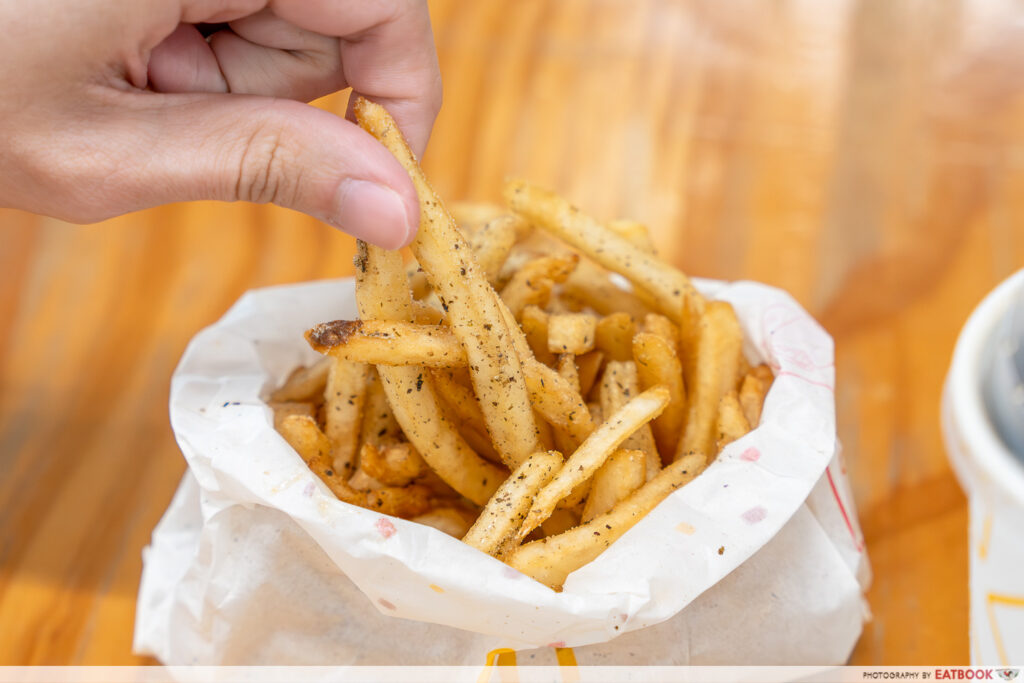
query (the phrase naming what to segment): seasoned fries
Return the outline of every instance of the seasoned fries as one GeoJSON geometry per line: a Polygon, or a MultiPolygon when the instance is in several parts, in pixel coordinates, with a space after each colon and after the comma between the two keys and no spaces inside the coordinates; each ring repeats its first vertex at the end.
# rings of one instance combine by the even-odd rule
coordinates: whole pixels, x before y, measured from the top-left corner
{"type": "Polygon", "coordinates": [[[358,122],[393,153],[412,179],[421,203],[421,228],[411,247],[416,260],[405,267],[399,254],[358,242],[356,297],[360,319],[325,322],[307,331],[306,340],[324,359],[294,372],[269,398],[276,428],[339,501],[427,524],[497,558],[559,591],[570,573],[595,558],[668,495],[695,478],[723,447],[756,426],[773,377],[768,366],[751,367],[742,356],[742,331],[729,303],[705,300],[682,273],[656,257],[647,227],[624,219],[603,225],[552,193],[517,181],[506,186],[507,206],[462,203],[453,208],[458,226],[434,192],[385,109],[358,97],[354,107],[358,122]]]}

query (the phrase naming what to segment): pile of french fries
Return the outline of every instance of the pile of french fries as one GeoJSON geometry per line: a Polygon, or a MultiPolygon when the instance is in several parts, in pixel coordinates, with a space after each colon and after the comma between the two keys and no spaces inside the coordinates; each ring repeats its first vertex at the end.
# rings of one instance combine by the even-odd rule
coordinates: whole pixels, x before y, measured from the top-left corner
{"type": "Polygon", "coordinates": [[[758,425],[762,403],[774,377],[767,366],[750,367],[743,357],[741,328],[729,303],[704,299],[683,273],[657,258],[645,226],[624,220],[603,225],[552,193],[517,180],[506,184],[506,207],[478,204],[454,205],[451,215],[429,185],[391,116],[381,106],[360,98],[354,107],[357,121],[393,153],[410,174],[421,201],[421,226],[412,248],[416,260],[406,266],[399,254],[359,242],[356,295],[360,319],[322,323],[305,333],[310,346],[325,355],[317,364],[297,370],[271,397],[276,428],[340,501],[437,527],[559,591],[570,573],[594,559],[670,493],[694,479],[724,446],[758,425]]]}

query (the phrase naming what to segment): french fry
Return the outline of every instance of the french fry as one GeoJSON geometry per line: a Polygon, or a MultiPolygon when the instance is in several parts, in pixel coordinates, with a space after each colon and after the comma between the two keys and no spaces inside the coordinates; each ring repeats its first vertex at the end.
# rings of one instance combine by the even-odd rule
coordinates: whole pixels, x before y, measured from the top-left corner
{"type": "Polygon", "coordinates": [[[669,389],[671,397],[669,404],[659,417],[652,424],[653,435],[662,461],[666,465],[674,459],[684,426],[686,411],[686,398],[681,364],[669,340],[659,334],[641,333],[633,338],[633,354],[635,359],[640,389],[645,389],[653,386],[664,385],[669,389]]]}
{"type": "MultiPolygon", "coordinates": [[[[480,505],[484,504],[506,476],[504,470],[481,458],[470,448],[441,411],[431,383],[420,366],[389,366],[380,365],[377,369],[394,416],[408,439],[431,467],[443,480],[462,495],[480,505]]],[[[412,311],[411,298],[399,254],[358,242],[356,298],[361,317],[408,322],[412,311]]]]}
{"type": "Polygon", "coordinates": [[[423,325],[406,322],[378,320],[340,320],[316,325],[306,333],[307,341],[313,349],[338,359],[378,365],[406,365],[415,364],[436,367],[466,366],[467,361],[465,351],[458,344],[450,328],[440,325],[423,325]]]}
{"type": "Polygon", "coordinates": [[[632,360],[632,339],[636,331],[635,323],[632,317],[625,313],[615,313],[603,317],[596,323],[595,338],[595,347],[604,352],[608,360],[621,361],[627,361],[632,360]]]}
{"type": "Polygon", "coordinates": [[[576,357],[571,353],[563,353],[558,357],[557,368],[557,373],[570,384],[577,393],[580,393],[580,381],[579,372],[576,363],[576,357]]]}
{"type": "Polygon", "coordinates": [[[508,214],[504,214],[492,218],[475,230],[468,233],[467,239],[480,267],[489,283],[493,285],[497,282],[503,265],[516,240],[517,234],[525,230],[525,221],[520,217],[508,214]]]}
{"type": "Polygon", "coordinates": [[[715,429],[716,437],[716,453],[720,452],[726,446],[744,435],[750,431],[750,425],[745,417],[736,392],[734,390],[725,394],[720,401],[715,429]]]}
{"type": "Polygon", "coordinates": [[[581,258],[577,266],[562,285],[562,295],[582,305],[590,308],[600,315],[608,315],[619,312],[626,313],[639,321],[652,310],[635,292],[625,290],[614,281],[611,273],[587,258],[581,258]]]}
{"type": "Polygon", "coordinates": [[[375,367],[370,367],[367,376],[363,415],[363,421],[361,426],[359,442],[377,444],[396,441],[401,433],[401,429],[394,417],[384,391],[380,377],[375,367]]]}
{"type": "Polygon", "coordinates": [[[578,261],[578,257],[574,254],[567,258],[552,256],[541,257],[528,262],[521,267],[501,290],[501,297],[517,319],[525,307],[529,305],[543,306],[547,304],[553,288],[556,283],[564,282],[578,261]]]}
{"type": "Polygon", "coordinates": [[[555,363],[556,357],[548,348],[548,332],[549,314],[536,306],[530,305],[523,308],[520,318],[522,330],[537,360],[550,366],[555,363]]]}
{"type": "Polygon", "coordinates": [[[656,387],[633,398],[595,430],[569,458],[553,480],[538,493],[528,514],[517,536],[517,540],[522,540],[552,513],[559,501],[566,497],[575,488],[589,479],[615,449],[639,428],[658,415],[663,409],[669,398],[668,390],[663,387],[656,387]]]}
{"type": "Polygon", "coordinates": [[[579,387],[581,396],[587,396],[590,392],[595,383],[597,376],[601,369],[605,357],[603,351],[595,350],[577,357],[575,362],[577,367],[579,379],[579,387]]]}
{"type": "Polygon", "coordinates": [[[690,454],[666,467],[656,478],[648,482],[608,512],[564,533],[520,546],[508,561],[511,566],[555,590],[560,591],[568,575],[593,560],[674,491],[692,481],[705,468],[705,457],[701,454],[690,454]]]}
{"type": "Polygon", "coordinates": [[[322,396],[331,364],[329,359],[321,358],[315,363],[308,367],[298,369],[291,374],[282,386],[275,390],[270,396],[270,400],[277,402],[310,401],[322,396]]]}
{"type": "Polygon", "coordinates": [[[752,369],[744,376],[739,393],[739,400],[748,423],[753,428],[759,424],[762,409],[765,397],[774,379],[772,372],[767,365],[759,365],[752,369]]]}
{"type": "Polygon", "coordinates": [[[395,122],[383,107],[359,96],[354,106],[357,122],[387,148],[407,171],[420,199],[421,218],[419,231],[411,246],[413,252],[445,307],[452,330],[465,349],[474,386],[487,420],[488,431],[496,448],[509,467],[516,467],[539,447],[538,435],[518,355],[512,351],[509,341],[510,332],[498,307],[493,291],[472,256],[471,250],[437,195],[430,186],[395,122]]]}
{"type": "Polygon", "coordinates": [[[486,435],[486,421],[477,399],[472,390],[457,381],[451,371],[440,369],[430,371],[430,375],[434,383],[436,392],[451,408],[460,421],[469,424],[481,434],[486,435]]]}
{"type": "Polygon", "coordinates": [[[646,482],[646,454],[638,450],[619,449],[612,453],[601,467],[595,472],[592,485],[583,510],[582,522],[586,523],[610,510],[620,501],[625,499],[646,482]]]}
{"type": "Polygon", "coordinates": [[[652,255],[656,255],[656,251],[647,226],[639,222],[628,219],[618,219],[610,221],[606,224],[608,229],[627,240],[636,247],[642,251],[652,255]]]}
{"type": "Polygon", "coordinates": [[[501,205],[490,202],[468,201],[456,201],[450,203],[448,207],[456,223],[460,229],[473,230],[498,217],[507,214],[507,210],[501,205]]]}
{"type": "Polygon", "coordinates": [[[365,497],[350,487],[336,475],[331,462],[332,445],[329,439],[320,429],[311,417],[302,415],[289,415],[282,419],[279,431],[286,441],[299,455],[310,469],[332,492],[339,500],[357,505],[365,502],[365,497]]]}
{"type": "Polygon", "coordinates": [[[469,531],[474,520],[473,514],[456,507],[440,507],[410,519],[412,521],[432,527],[449,535],[460,539],[469,531]]]}
{"type": "Polygon", "coordinates": [[[275,429],[279,431],[282,420],[289,415],[305,415],[315,420],[317,411],[315,404],[308,402],[299,402],[287,401],[283,402],[271,401],[267,403],[273,412],[275,429]]]}
{"type": "MultiPolygon", "coordinates": [[[[631,361],[609,361],[602,378],[599,396],[603,415],[611,415],[620,410],[628,401],[639,393],[638,375],[636,365],[631,361]]],[[[652,479],[660,471],[662,463],[657,450],[650,424],[643,424],[623,442],[623,448],[642,451],[645,456],[645,481],[652,479]]]]}
{"type": "Polygon", "coordinates": [[[334,358],[334,362],[330,368],[325,389],[325,424],[324,431],[333,445],[332,460],[335,470],[340,477],[347,478],[355,469],[355,460],[362,421],[364,400],[366,387],[367,366],[363,363],[334,358]]]}
{"type": "Polygon", "coordinates": [[[371,443],[364,443],[360,451],[359,467],[362,472],[385,485],[402,487],[406,486],[422,475],[427,465],[412,445],[406,442],[397,442],[379,448],[371,443]]]}
{"type": "Polygon", "coordinates": [[[357,468],[354,474],[349,478],[348,483],[350,487],[359,491],[365,492],[383,487],[383,483],[371,477],[364,471],[360,468],[357,468]]]}
{"type": "Polygon", "coordinates": [[[403,487],[383,487],[371,490],[364,494],[365,502],[361,506],[381,513],[398,517],[409,518],[426,513],[431,507],[431,492],[425,487],[417,485],[411,485],[403,487]]]}
{"type": "Polygon", "coordinates": [[[636,247],[628,240],[609,230],[556,194],[521,181],[510,181],[505,188],[505,198],[510,208],[534,224],[550,232],[610,270],[620,273],[638,287],[650,293],[657,301],[662,312],[677,324],[683,325],[703,311],[703,299],[685,275],[668,264],[636,247]]]}
{"type": "Polygon", "coordinates": [[[553,478],[563,463],[561,454],[554,451],[535,453],[514,470],[489,501],[473,526],[463,539],[464,542],[482,551],[497,557],[507,554],[511,542],[526,516],[536,493],[553,478]]]}
{"type": "Polygon", "coordinates": [[[540,528],[545,536],[553,536],[564,532],[580,524],[580,515],[572,509],[564,508],[557,508],[549,518],[542,523],[540,528]]]}
{"type": "Polygon", "coordinates": [[[679,328],[663,315],[651,313],[646,315],[643,319],[644,320],[643,331],[647,333],[659,335],[668,342],[677,356],[680,352],[680,335],[679,328]]]}
{"type": "Polygon", "coordinates": [[[697,330],[696,348],[692,362],[694,381],[687,383],[688,403],[685,429],[676,454],[677,458],[690,452],[709,453],[713,451],[715,436],[714,431],[716,415],[722,396],[736,385],[742,349],[742,332],[731,305],[720,301],[710,301],[700,319],[697,330]]]}
{"type": "Polygon", "coordinates": [[[554,353],[579,355],[590,351],[594,348],[596,332],[596,320],[594,316],[583,313],[550,315],[548,322],[548,350],[554,353]]]}

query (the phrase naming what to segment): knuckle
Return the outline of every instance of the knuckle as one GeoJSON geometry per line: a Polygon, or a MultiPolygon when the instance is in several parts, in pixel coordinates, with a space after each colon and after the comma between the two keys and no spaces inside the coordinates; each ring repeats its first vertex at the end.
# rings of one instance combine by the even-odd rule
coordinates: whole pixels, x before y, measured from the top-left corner
{"type": "Polygon", "coordinates": [[[260,126],[251,133],[242,145],[234,194],[238,200],[260,203],[290,204],[294,199],[297,184],[289,170],[292,161],[287,133],[281,126],[268,123],[260,126]]]}

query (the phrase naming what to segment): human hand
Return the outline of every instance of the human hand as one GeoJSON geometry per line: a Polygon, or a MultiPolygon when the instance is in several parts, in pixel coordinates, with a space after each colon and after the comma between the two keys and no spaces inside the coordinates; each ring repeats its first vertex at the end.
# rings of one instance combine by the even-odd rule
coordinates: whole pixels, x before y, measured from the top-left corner
{"type": "Polygon", "coordinates": [[[93,222],[138,209],[174,201],[206,199],[270,202],[301,211],[387,249],[402,246],[412,240],[420,218],[417,197],[405,171],[381,145],[351,122],[303,103],[346,87],[387,106],[420,156],[441,103],[441,83],[426,4],[418,0],[38,0],[29,4],[0,0],[0,23],[7,28],[0,59],[0,204],[79,222],[93,222]],[[227,24],[205,39],[195,24],[227,24]]]}

